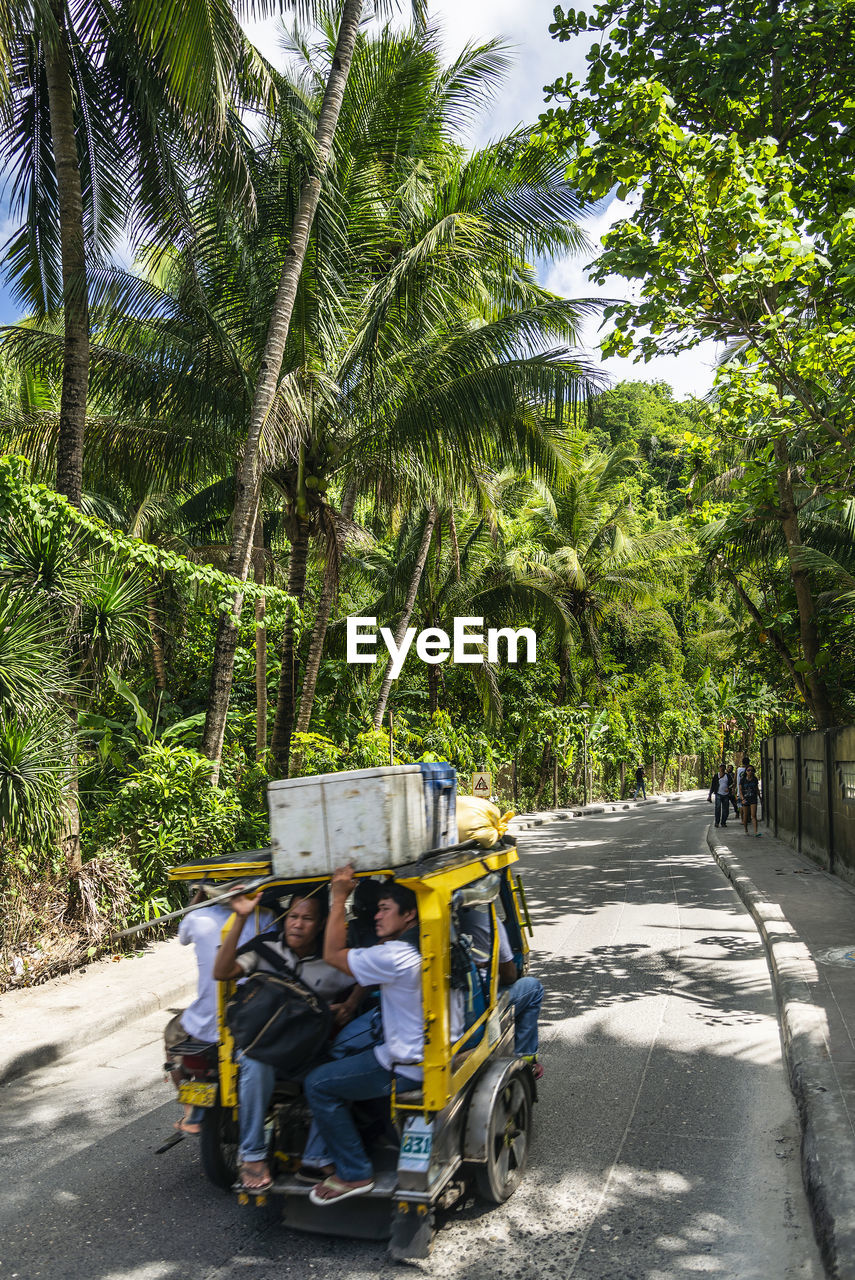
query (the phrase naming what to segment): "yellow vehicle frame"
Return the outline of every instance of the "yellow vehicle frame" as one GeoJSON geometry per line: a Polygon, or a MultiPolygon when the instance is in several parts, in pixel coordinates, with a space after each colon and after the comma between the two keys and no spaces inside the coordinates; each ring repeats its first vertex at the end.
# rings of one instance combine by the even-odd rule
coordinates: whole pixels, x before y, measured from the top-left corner
{"type": "MultiPolygon", "coordinates": [[[[519,859],[516,847],[475,851],[463,861],[455,860],[448,866],[390,869],[356,873],[358,877],[390,876],[416,893],[419,911],[424,1021],[424,1078],[421,1101],[417,1104],[394,1100],[396,1110],[432,1112],[441,1111],[475,1074],[490,1055],[499,1033],[498,996],[498,935],[494,904],[489,908],[494,922],[490,993],[485,1012],[454,1045],[450,1039],[450,939],[452,895],[459,889],[491,873],[504,871],[519,859]],[[462,1050],[464,1045],[482,1025],[486,1031],[474,1049],[462,1050]]],[[[219,1043],[220,1101],[223,1107],[237,1108],[237,1068],[232,1037],[225,1019],[225,1009],[235,983],[219,983],[219,1043]]],[[[532,931],[521,880],[508,876],[520,931],[524,958],[530,949],[525,930],[532,931]]],[[[218,878],[261,872],[270,864],[257,859],[242,863],[237,854],[233,864],[217,866],[218,878]]],[[[264,889],[297,887],[316,882],[319,889],[329,877],[312,877],[307,879],[267,881],[264,889]]],[[[196,880],[204,869],[200,866],[187,865],[170,869],[170,879],[196,880]]],[[[230,928],[231,918],[224,927],[223,934],[230,928]]]]}

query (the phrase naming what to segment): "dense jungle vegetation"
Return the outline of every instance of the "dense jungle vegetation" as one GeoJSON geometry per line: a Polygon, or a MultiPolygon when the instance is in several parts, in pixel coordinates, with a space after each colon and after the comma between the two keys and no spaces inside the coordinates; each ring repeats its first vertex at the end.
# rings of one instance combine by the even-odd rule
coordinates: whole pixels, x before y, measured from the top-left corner
{"type": "Polygon", "coordinates": [[[846,82],[855,6],[840,0],[759,7],[739,0],[706,11],[675,1],[610,0],[589,13],[555,10],[554,39],[592,32],[587,78],[550,85],[542,118],[475,151],[459,140],[502,89],[511,61],[499,39],[448,56],[418,4],[409,27],[361,22],[363,3],[287,6],[288,71],[269,66],[241,31],[245,5],[218,0],[203,23],[180,1],[13,2],[0,17],[0,152],[17,229],[3,249],[4,276],[26,318],[0,335],[0,983],[33,980],[97,953],[113,929],[170,909],[164,870],[177,860],[266,844],[268,779],[415,760],[451,760],[462,773],[489,768],[502,803],[519,810],[625,791],[639,762],[660,786],[695,785],[723,754],[756,747],[763,734],[845,723],[854,716],[855,508],[851,494],[855,287],[852,100],[846,82]],[[478,616],[486,627],[534,628],[537,663],[424,664],[412,650],[401,673],[346,662],[345,620],[358,614],[402,635],[478,616]],[[722,353],[711,396],[678,402],[663,382],[609,382],[579,333],[603,311],[606,352],[675,353],[714,337],[722,353]],[[541,285],[548,262],[570,254],[593,264],[593,278],[640,282],[633,304],[557,297],[541,285]],[[617,186],[631,212],[594,246],[585,220],[617,186]]]}

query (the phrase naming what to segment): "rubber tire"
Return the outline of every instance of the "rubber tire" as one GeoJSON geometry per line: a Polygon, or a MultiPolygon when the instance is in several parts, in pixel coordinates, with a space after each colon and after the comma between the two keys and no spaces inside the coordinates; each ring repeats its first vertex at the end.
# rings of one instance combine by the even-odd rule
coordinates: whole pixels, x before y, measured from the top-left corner
{"type": "Polygon", "coordinates": [[[200,1157],[204,1174],[212,1184],[224,1190],[231,1190],[238,1178],[238,1125],[231,1108],[225,1108],[219,1105],[206,1109],[202,1124],[200,1139],[200,1157]]]}
{"type": "Polygon", "coordinates": [[[476,1186],[480,1195],[486,1200],[495,1204],[503,1203],[514,1193],[522,1179],[527,1165],[532,1125],[532,1097],[530,1084],[526,1075],[518,1071],[508,1081],[496,1097],[490,1119],[487,1147],[488,1158],[485,1164],[478,1164],[475,1169],[476,1186]]]}

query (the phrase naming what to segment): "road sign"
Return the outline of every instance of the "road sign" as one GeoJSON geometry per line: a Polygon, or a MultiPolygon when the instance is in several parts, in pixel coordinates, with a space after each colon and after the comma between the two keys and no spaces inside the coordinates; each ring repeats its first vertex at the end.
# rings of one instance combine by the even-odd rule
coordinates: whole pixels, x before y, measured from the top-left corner
{"type": "Polygon", "coordinates": [[[492,792],[492,774],[485,772],[479,772],[472,775],[472,795],[484,798],[489,798],[492,792]]]}

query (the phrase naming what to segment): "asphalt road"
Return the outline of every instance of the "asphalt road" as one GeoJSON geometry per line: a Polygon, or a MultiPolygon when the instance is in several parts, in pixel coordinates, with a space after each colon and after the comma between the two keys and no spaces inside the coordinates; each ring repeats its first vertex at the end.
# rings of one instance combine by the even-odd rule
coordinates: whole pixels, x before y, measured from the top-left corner
{"type": "MultiPolygon", "coordinates": [[[[554,824],[523,836],[522,863],[536,927],[534,967],[547,988],[542,1024],[542,1057],[545,1065],[530,1169],[521,1190],[503,1207],[487,1209],[471,1200],[444,1217],[431,1258],[416,1268],[445,1280],[673,1280],[705,1273],[730,1280],[822,1280],[800,1178],[797,1120],[782,1068],[777,1020],[760,938],[710,854],[703,837],[710,810],[701,799],[554,824]]],[[[191,1140],[158,1157],[154,1153],[178,1112],[160,1073],[160,1014],[0,1090],[0,1280],[280,1280],[284,1277],[366,1280],[406,1274],[377,1243],[301,1235],[281,1228],[272,1212],[244,1208],[204,1182],[191,1140]]]]}

